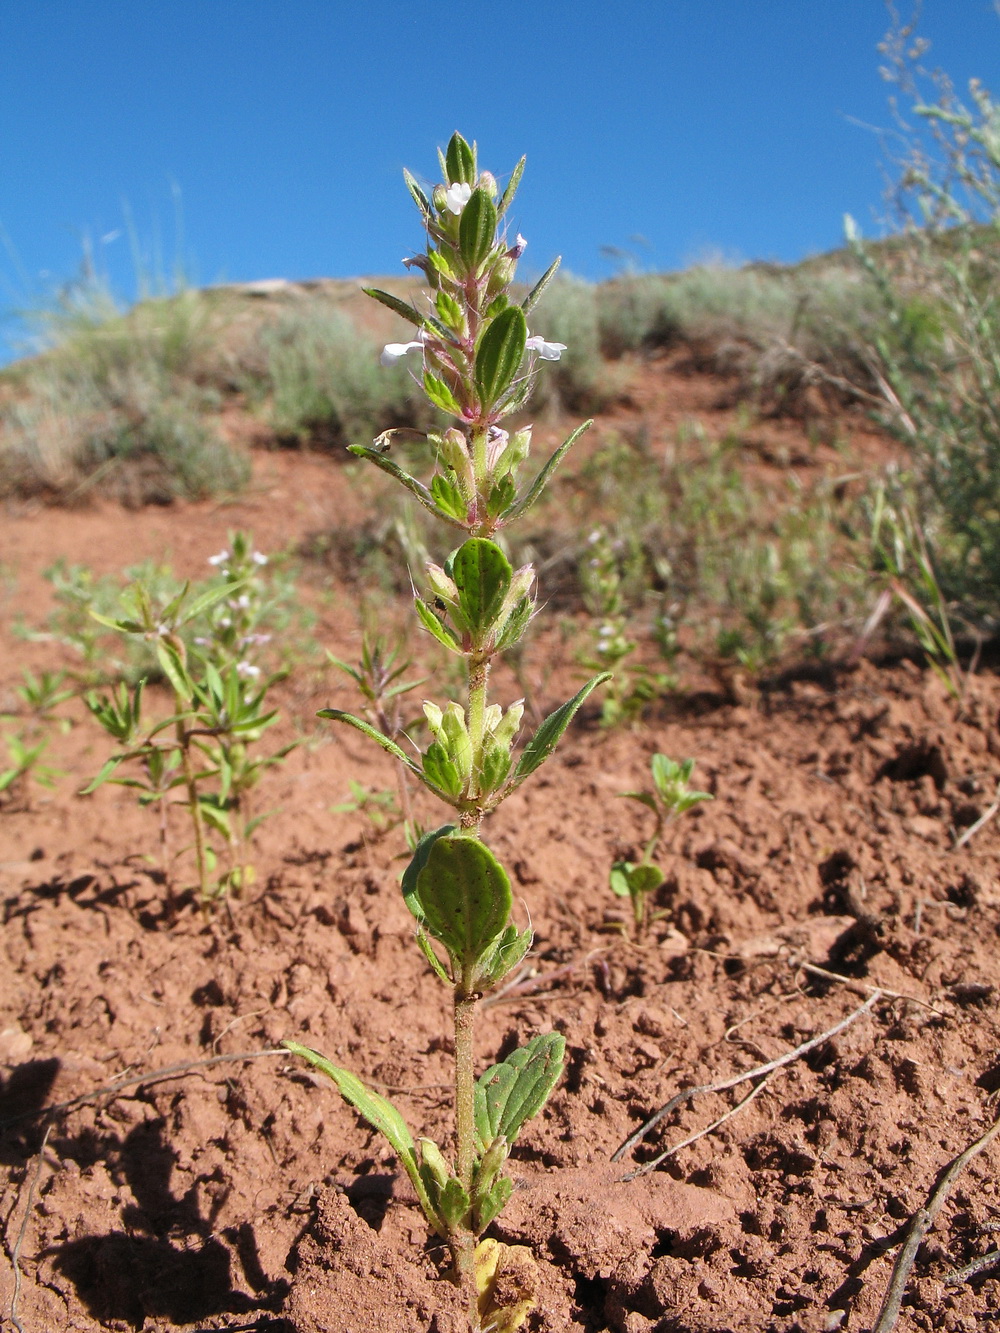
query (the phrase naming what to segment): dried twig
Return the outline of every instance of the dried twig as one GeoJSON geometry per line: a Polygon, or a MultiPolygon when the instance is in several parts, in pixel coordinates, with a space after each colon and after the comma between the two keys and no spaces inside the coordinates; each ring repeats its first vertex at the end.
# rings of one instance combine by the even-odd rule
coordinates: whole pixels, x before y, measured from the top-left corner
{"type": "Polygon", "coordinates": [[[777,1071],[773,1071],[760,1080],[744,1098],[708,1126],[662,1152],[655,1158],[622,1177],[622,1182],[628,1182],[652,1171],[665,1160],[679,1151],[711,1133],[743,1109],[751,1102],[768,1086],[777,1071]]]}
{"type": "Polygon", "coordinates": [[[611,1158],[612,1162],[617,1162],[673,1110],[700,1094],[725,1091],[749,1080],[759,1079],[789,1064],[831,1039],[872,1008],[882,996],[882,991],[876,990],[861,1006],[832,1028],[765,1064],[710,1085],[702,1085],[684,1089],[673,1097],[631,1135],[616,1151],[611,1158]]]}
{"type": "Polygon", "coordinates": [[[958,1177],[967,1164],[993,1141],[1000,1132],[1000,1118],[984,1134],[954,1159],[943,1171],[925,1206],[917,1210],[911,1220],[906,1239],[894,1266],[889,1285],[873,1333],[891,1333],[898,1318],[905,1289],[922,1241],[941,1209],[958,1177]]]}
{"type": "Polygon", "coordinates": [[[226,1055],[218,1055],[193,1061],[181,1062],[149,1073],[113,1081],[63,1102],[20,1114],[0,1122],[0,1131],[18,1123],[47,1116],[53,1116],[106,1095],[115,1095],[129,1088],[166,1081],[195,1070],[225,1063],[248,1061],[269,1056],[289,1056],[288,1051],[283,1048],[266,1048],[262,1050],[226,1055]]]}
{"type": "Polygon", "coordinates": [[[827,980],[836,981],[861,994],[879,992],[886,998],[906,1000],[928,1010],[939,1017],[945,1018],[950,1017],[946,1012],[912,994],[899,992],[885,987],[880,984],[872,984],[860,981],[809,963],[801,963],[796,966],[809,973],[827,980]]]}
{"type": "Polygon", "coordinates": [[[40,1176],[49,1135],[53,1126],[51,1119],[46,1127],[37,1155],[35,1168],[30,1183],[26,1200],[24,1213],[15,1243],[10,1255],[11,1263],[14,1275],[14,1285],[10,1311],[11,1322],[18,1333],[25,1333],[18,1316],[18,1307],[22,1280],[20,1264],[20,1255],[32,1210],[35,1193],[40,1176]]]}
{"type": "Polygon", "coordinates": [[[947,1285],[959,1285],[980,1274],[1000,1264],[1000,1250],[994,1250],[972,1261],[961,1268],[954,1270],[945,1276],[944,1281],[947,1285]]]}

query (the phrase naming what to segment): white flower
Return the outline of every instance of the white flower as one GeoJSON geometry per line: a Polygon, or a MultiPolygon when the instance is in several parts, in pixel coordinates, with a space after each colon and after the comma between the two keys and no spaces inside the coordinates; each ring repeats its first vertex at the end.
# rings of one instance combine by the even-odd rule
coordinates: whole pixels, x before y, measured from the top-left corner
{"type": "Polygon", "coordinates": [[[447,210],[456,215],[460,215],[471,197],[472,189],[471,185],[467,183],[454,183],[445,190],[445,203],[447,210]]]}
{"type": "Polygon", "coordinates": [[[237,665],[237,674],[243,678],[257,678],[261,673],[261,668],[246,661],[240,661],[237,665]]]}
{"type": "Polygon", "coordinates": [[[528,338],[525,345],[527,350],[536,352],[543,360],[555,361],[559,360],[563,351],[567,350],[567,345],[556,342],[546,342],[540,335],[535,335],[528,338]]]}
{"type": "Polygon", "coordinates": [[[390,367],[412,350],[421,350],[428,336],[424,330],[420,330],[414,339],[405,343],[392,343],[385,345],[380,357],[381,366],[390,367]]]}
{"type": "Polygon", "coordinates": [[[230,552],[226,549],[224,549],[217,554],[208,558],[208,563],[214,566],[218,566],[230,559],[230,552]]]}
{"type": "Polygon", "coordinates": [[[522,256],[527,246],[527,240],[518,232],[515,243],[507,252],[509,258],[517,260],[522,256]]]}
{"type": "Polygon", "coordinates": [[[265,566],[268,562],[268,557],[257,550],[252,553],[252,562],[259,566],[265,566]]]}

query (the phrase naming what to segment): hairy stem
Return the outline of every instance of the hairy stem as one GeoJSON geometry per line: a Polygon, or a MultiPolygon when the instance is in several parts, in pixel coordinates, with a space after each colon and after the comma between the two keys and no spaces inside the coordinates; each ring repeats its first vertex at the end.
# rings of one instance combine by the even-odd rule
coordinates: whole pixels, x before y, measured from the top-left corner
{"type": "MultiPolygon", "coordinates": [[[[464,982],[455,988],[454,1020],[455,1030],[456,1161],[458,1178],[466,1192],[471,1194],[475,1155],[474,1099],[474,1025],[477,996],[469,994],[464,982]]],[[[477,1299],[474,1269],[475,1236],[467,1229],[456,1229],[452,1236],[451,1246],[459,1280],[469,1302],[470,1327],[478,1328],[477,1299]]]]}
{"type": "MultiPolygon", "coordinates": [[[[468,689],[469,693],[468,728],[472,752],[472,777],[469,794],[474,799],[479,796],[479,784],[482,771],[485,745],[485,718],[489,669],[489,660],[472,657],[469,663],[468,689]]],[[[476,819],[476,832],[481,819],[476,819]]]]}

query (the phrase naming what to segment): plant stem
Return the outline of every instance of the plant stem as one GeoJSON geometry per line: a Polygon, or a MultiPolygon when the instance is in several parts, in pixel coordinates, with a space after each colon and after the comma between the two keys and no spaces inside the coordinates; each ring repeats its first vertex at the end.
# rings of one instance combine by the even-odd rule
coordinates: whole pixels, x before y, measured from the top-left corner
{"type": "MultiPolygon", "coordinates": [[[[471,1194],[475,1154],[474,1097],[474,1025],[477,996],[469,994],[464,981],[455,988],[454,1014],[455,1040],[456,1163],[458,1177],[466,1192],[471,1194]]],[[[468,1299],[470,1328],[478,1329],[478,1298],[474,1269],[475,1238],[471,1231],[459,1227],[452,1233],[451,1246],[459,1281],[468,1299]]]]}
{"type": "MultiPolygon", "coordinates": [[[[176,723],[176,736],[180,751],[187,795],[187,802],[193,825],[195,853],[198,871],[200,895],[202,911],[207,911],[210,898],[208,886],[208,876],[203,819],[198,795],[197,782],[190,756],[190,738],[181,719],[176,723]]],[[[185,702],[177,695],[174,702],[178,712],[182,711],[185,702]]]]}

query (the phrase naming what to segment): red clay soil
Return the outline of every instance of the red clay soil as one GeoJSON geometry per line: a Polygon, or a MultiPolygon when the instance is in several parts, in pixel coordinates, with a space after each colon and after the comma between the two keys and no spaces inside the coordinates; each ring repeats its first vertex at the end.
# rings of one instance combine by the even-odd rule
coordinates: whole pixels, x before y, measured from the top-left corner
{"type": "MultiPolygon", "coordinates": [[[[707,694],[677,699],[632,731],[603,732],[583,715],[553,759],[493,817],[485,834],[515,879],[518,913],[536,932],[530,970],[484,1004],[476,1041],[482,1068],[545,1029],[566,1034],[568,1071],[543,1113],[527,1126],[510,1162],[516,1192],[491,1234],[533,1248],[543,1276],[533,1333],[749,1333],[872,1329],[909,1217],[925,1203],[942,1168],[993,1123],[1000,1084],[999,819],[954,843],[991,805],[1000,775],[1000,680],[981,671],[961,711],[934,676],[910,664],[880,669],[865,662],[774,688],[746,707],[707,694]],[[668,875],[652,937],[641,947],[608,930],[608,866],[642,847],[646,812],[616,795],[644,784],[653,752],[698,757],[697,777],[716,797],[687,816],[661,858],[668,875]],[[681,1088],[726,1080],[793,1050],[872,1001],[843,1031],[778,1070],[745,1109],[634,1180],[629,1172],[717,1120],[752,1088],[704,1094],[673,1111],[621,1161],[610,1160],[621,1142],[681,1088]]],[[[171,923],[147,860],[156,822],[120,787],[74,796],[108,751],[79,709],[77,726],[54,742],[56,761],[73,776],[0,812],[0,1152],[5,1173],[0,1322],[23,1333],[239,1329],[289,1333],[459,1333],[463,1324],[454,1288],[396,1158],[322,1080],[283,1053],[219,1062],[297,1038],[356,1071],[396,1101],[415,1133],[450,1139],[449,999],[416,950],[399,883],[401,832],[377,836],[359,813],[333,813],[353,778],[376,790],[393,784],[391,765],[360,736],[325,726],[262,783],[259,807],[279,810],[256,835],[257,884],[207,925],[190,905],[171,923]]],[[[0,534],[0,561],[15,574],[5,613],[41,623],[47,590],[39,571],[61,553],[103,571],[168,550],[178,572],[200,574],[230,527],[252,528],[262,549],[282,547],[344,518],[349,497],[338,468],[324,459],[258,455],[255,490],[237,504],[157,510],[9,511],[0,534]]],[[[990,1147],[963,1171],[920,1251],[896,1328],[978,1333],[1000,1317],[998,1269],[952,1283],[948,1275],[998,1246],[1000,1149],[990,1147]]],[[[342,655],[354,652],[347,599],[335,592],[320,605],[319,640],[342,655]]],[[[286,682],[282,708],[301,720],[334,699],[332,681],[286,682]]],[[[9,694],[23,663],[42,666],[50,649],[6,636],[0,690],[9,694]]],[[[555,706],[574,677],[570,668],[548,676],[541,707],[555,706]]]]}

